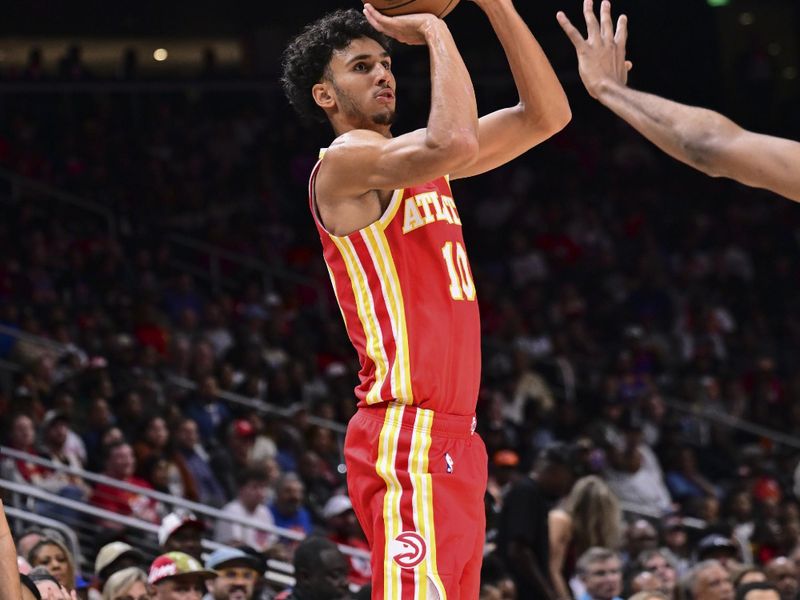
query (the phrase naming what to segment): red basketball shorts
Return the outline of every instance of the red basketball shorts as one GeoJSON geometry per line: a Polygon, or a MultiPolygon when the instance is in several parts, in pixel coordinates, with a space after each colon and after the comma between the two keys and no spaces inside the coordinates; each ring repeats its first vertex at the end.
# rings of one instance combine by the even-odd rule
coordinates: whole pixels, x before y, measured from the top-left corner
{"type": "Polygon", "coordinates": [[[441,600],[474,600],[478,598],[485,531],[484,495],[487,481],[487,456],[483,442],[474,431],[474,418],[436,413],[430,410],[395,404],[360,409],[349,423],[345,443],[345,454],[349,494],[357,517],[367,537],[371,550],[373,600],[429,600],[428,590],[435,588],[441,600]]]}

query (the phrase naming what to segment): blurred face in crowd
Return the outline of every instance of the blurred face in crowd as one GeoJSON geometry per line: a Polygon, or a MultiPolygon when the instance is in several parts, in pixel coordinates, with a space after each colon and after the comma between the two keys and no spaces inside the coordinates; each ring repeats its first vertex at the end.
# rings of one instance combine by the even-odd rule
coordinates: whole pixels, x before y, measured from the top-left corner
{"type": "Polygon", "coordinates": [[[302,574],[298,579],[298,587],[302,587],[302,597],[311,600],[342,600],[349,598],[348,579],[349,563],[343,554],[337,549],[325,550],[320,553],[319,568],[312,573],[302,574]]]}
{"type": "Polygon", "coordinates": [[[64,421],[60,420],[50,425],[46,432],[46,440],[48,445],[52,448],[60,450],[65,444],[69,430],[67,423],[64,421]]]}
{"type": "Polygon", "coordinates": [[[662,589],[662,584],[658,576],[651,572],[647,571],[643,571],[634,577],[631,582],[631,591],[635,593],[643,591],[658,591],[662,589]]]}
{"type": "Polygon", "coordinates": [[[582,579],[588,593],[592,600],[609,600],[617,596],[621,593],[622,585],[622,574],[621,563],[618,558],[611,558],[607,560],[590,563],[585,573],[582,575],[582,579]]]}
{"type": "Polygon", "coordinates": [[[664,538],[665,545],[670,549],[680,554],[686,548],[688,539],[686,530],[682,524],[671,524],[665,529],[664,538]]]}
{"type": "Polygon", "coordinates": [[[157,600],[201,600],[206,591],[206,586],[202,577],[198,575],[193,575],[188,574],[169,578],[161,581],[156,584],[157,596],[157,600]]]}
{"type": "Polygon", "coordinates": [[[114,596],[111,600],[150,600],[154,597],[150,593],[145,583],[141,581],[137,581],[125,590],[114,596]]]}
{"type": "Polygon", "coordinates": [[[660,554],[655,554],[645,561],[644,566],[647,570],[655,574],[661,582],[661,589],[668,595],[672,595],[676,585],[677,579],[677,574],[675,570],[666,558],[660,554]]]}
{"type": "Polygon", "coordinates": [[[226,565],[216,568],[219,577],[208,582],[208,588],[215,600],[250,600],[259,574],[248,565],[232,561],[226,565]]]}
{"type": "Polygon", "coordinates": [[[119,479],[127,478],[133,475],[136,465],[135,458],[131,446],[127,444],[122,444],[113,448],[110,453],[106,465],[106,471],[109,476],[119,479]]]}
{"type": "Polygon", "coordinates": [[[158,417],[151,420],[146,431],[146,439],[149,444],[155,448],[160,449],[166,447],[169,440],[169,431],[163,418],[158,417]]]}
{"type": "Polygon", "coordinates": [[[186,449],[191,449],[199,443],[198,429],[196,423],[190,419],[185,419],[180,424],[176,433],[176,440],[180,446],[186,449]]]}
{"type": "Polygon", "coordinates": [[[103,398],[98,398],[93,401],[89,410],[88,419],[90,426],[97,428],[104,428],[111,424],[112,420],[112,415],[107,401],[103,398]]]}
{"type": "Polygon", "coordinates": [[[701,571],[697,574],[695,583],[692,591],[694,600],[733,600],[734,596],[734,589],[727,571],[720,565],[716,564],[712,564],[701,571]]]}
{"type": "Polygon", "coordinates": [[[30,448],[35,441],[35,429],[32,419],[25,415],[19,415],[14,421],[11,433],[11,445],[16,448],[23,449],[30,448]]]}
{"type": "Polygon", "coordinates": [[[347,510],[340,514],[330,517],[327,521],[329,529],[337,535],[346,538],[357,536],[361,537],[361,529],[353,510],[347,510]]]}
{"type": "Polygon", "coordinates": [[[748,520],[752,517],[752,512],[753,508],[751,496],[747,491],[740,491],[734,495],[731,501],[731,512],[737,521],[744,522],[748,520]]]}
{"type": "Polygon", "coordinates": [[[627,532],[627,543],[629,552],[632,556],[636,556],[641,552],[645,550],[654,549],[658,547],[658,536],[656,530],[648,521],[642,520],[638,520],[631,524],[627,532]]]}
{"type": "Polygon", "coordinates": [[[17,540],[17,549],[19,556],[26,557],[29,555],[31,549],[39,543],[44,537],[41,533],[32,532],[24,535],[17,540]]]}
{"type": "Polygon", "coordinates": [[[183,552],[201,561],[202,550],[202,546],[201,542],[202,536],[199,528],[191,525],[186,525],[181,527],[171,534],[164,544],[164,552],[169,552],[176,551],[183,552]]]}
{"type": "Polygon", "coordinates": [[[257,507],[266,501],[267,493],[267,485],[266,481],[251,480],[245,483],[239,490],[239,498],[242,504],[249,512],[253,512],[257,507]]]}
{"type": "Polygon", "coordinates": [[[797,569],[794,563],[786,557],[778,557],[767,564],[765,570],[767,578],[779,591],[781,600],[796,600],[800,586],[798,583],[797,569]]]}
{"type": "Polygon", "coordinates": [[[68,558],[64,551],[56,544],[46,543],[40,547],[30,561],[33,567],[41,566],[45,567],[52,576],[62,585],[70,589],[74,588],[74,574],[72,573],[68,558]]]}
{"type": "Polygon", "coordinates": [[[304,490],[303,485],[299,480],[293,479],[288,479],[278,490],[276,500],[276,505],[279,511],[285,515],[291,515],[296,513],[302,505],[304,490]]]}

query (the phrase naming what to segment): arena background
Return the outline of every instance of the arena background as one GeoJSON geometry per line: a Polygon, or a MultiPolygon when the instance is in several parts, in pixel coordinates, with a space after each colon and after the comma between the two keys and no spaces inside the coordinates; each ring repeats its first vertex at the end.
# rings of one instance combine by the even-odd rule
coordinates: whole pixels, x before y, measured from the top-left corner
{"type": "MultiPolygon", "coordinates": [[[[59,3],[35,1],[16,7],[0,20],[0,205],[0,414],[4,460],[0,483],[16,534],[33,527],[57,527],[71,545],[86,580],[92,580],[95,556],[103,543],[124,538],[151,559],[158,551],[160,521],[171,509],[193,509],[205,522],[209,551],[227,504],[237,495],[256,443],[269,504],[298,472],[309,522],[285,521],[293,533],[239,518],[267,541],[257,549],[268,562],[264,598],[290,585],[292,552],[304,533],[332,530],[328,500],[343,493],[340,446],[358,368],[335,306],[306,203],[306,181],[318,149],[331,139],[326,126],[306,130],[291,112],[277,84],[282,49],[292,34],[333,6],[330,2],[276,3],[59,3]],[[167,496],[129,488],[121,505],[112,480],[129,477],[104,465],[104,445],[121,439],[133,444],[136,476],[167,496]],[[186,416],[199,424],[202,453],[180,446],[186,416]],[[155,415],[164,418],[170,442],[156,448],[146,433],[155,415]],[[56,421],[69,425],[69,441],[48,440],[56,421]],[[29,416],[35,442],[20,432],[20,413],[29,416]],[[159,457],[173,478],[158,478],[159,457]]],[[[574,51],[554,20],[558,9],[579,20],[579,2],[517,2],[518,7],[555,67],[572,105],[573,121],[565,131],[501,170],[454,185],[482,309],[484,365],[478,424],[490,450],[486,586],[502,580],[510,565],[492,553],[502,535],[504,498],[541,450],[559,441],[569,444],[573,475],[608,474],[605,452],[621,432],[636,428],[659,461],[672,500],[661,507],[621,501],[627,532],[616,543],[634,572],[637,535],[655,531],[662,546],[676,518],[689,534],[682,547],[669,549],[679,571],[687,573],[713,532],[733,541],[738,562],[762,564],[795,551],[800,528],[795,470],[800,454],[800,208],[790,201],[727,181],[709,179],[664,156],[587,95],[578,78],[574,51]],[[736,508],[743,495],[750,512],[736,508]]],[[[631,87],[722,112],[749,129],[800,140],[800,7],[795,0],[618,1],[612,9],[630,15],[631,87]]],[[[474,79],[481,113],[515,102],[514,89],[498,43],[479,9],[464,0],[448,21],[474,79]]],[[[423,49],[395,46],[400,132],[424,125],[427,113],[427,58],[423,49]]],[[[351,544],[354,564],[365,555],[356,533],[338,538],[351,544]]]]}

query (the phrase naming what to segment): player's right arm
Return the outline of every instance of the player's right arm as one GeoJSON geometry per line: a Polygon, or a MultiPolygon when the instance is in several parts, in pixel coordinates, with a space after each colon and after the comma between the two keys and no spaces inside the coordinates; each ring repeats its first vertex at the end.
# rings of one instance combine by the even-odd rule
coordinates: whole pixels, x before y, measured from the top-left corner
{"type": "Polygon", "coordinates": [[[376,132],[362,129],[350,131],[337,138],[326,153],[325,187],[340,195],[357,196],[372,190],[392,190],[426,182],[462,167],[475,159],[478,149],[478,122],[476,101],[471,79],[448,28],[443,21],[430,14],[416,14],[392,17],[382,15],[370,5],[365,5],[365,13],[370,23],[382,33],[408,44],[426,44],[429,50],[431,75],[431,107],[426,128],[392,138],[388,138],[376,132]]]}
{"type": "Polygon", "coordinates": [[[800,201],[800,143],[747,131],[720,114],[710,110],[686,105],[627,87],[627,74],[631,64],[625,60],[625,46],[627,38],[627,19],[622,14],[615,30],[611,19],[610,2],[603,1],[599,25],[594,14],[592,0],[584,0],[584,15],[588,36],[586,40],[561,12],[557,19],[575,47],[578,55],[580,76],[589,93],[636,129],[667,154],[711,176],[731,178],[747,185],[768,189],[796,201],[800,201]]]}

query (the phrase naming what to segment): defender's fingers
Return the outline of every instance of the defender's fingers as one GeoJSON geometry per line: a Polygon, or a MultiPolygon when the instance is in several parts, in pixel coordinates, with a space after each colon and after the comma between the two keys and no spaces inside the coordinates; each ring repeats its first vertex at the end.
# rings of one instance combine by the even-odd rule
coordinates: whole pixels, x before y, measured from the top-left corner
{"type": "Polygon", "coordinates": [[[575,26],[574,26],[563,12],[559,11],[556,16],[557,20],[559,24],[566,34],[567,36],[576,48],[585,41],[584,40],[581,34],[575,26]]]}
{"type": "Polygon", "coordinates": [[[588,38],[590,40],[599,35],[599,25],[593,9],[593,0],[584,0],[583,9],[584,17],[586,22],[588,38]]]}
{"type": "Polygon", "coordinates": [[[626,71],[630,72],[633,68],[633,64],[631,61],[627,60],[625,62],[626,71]]]}
{"type": "Polygon", "coordinates": [[[610,40],[613,35],[613,26],[611,16],[611,4],[609,0],[603,0],[601,4],[600,13],[600,33],[602,38],[610,40]]]}
{"type": "Polygon", "coordinates": [[[616,44],[624,49],[627,41],[628,35],[628,20],[626,14],[622,14],[618,17],[616,31],[614,38],[616,44]]]}

